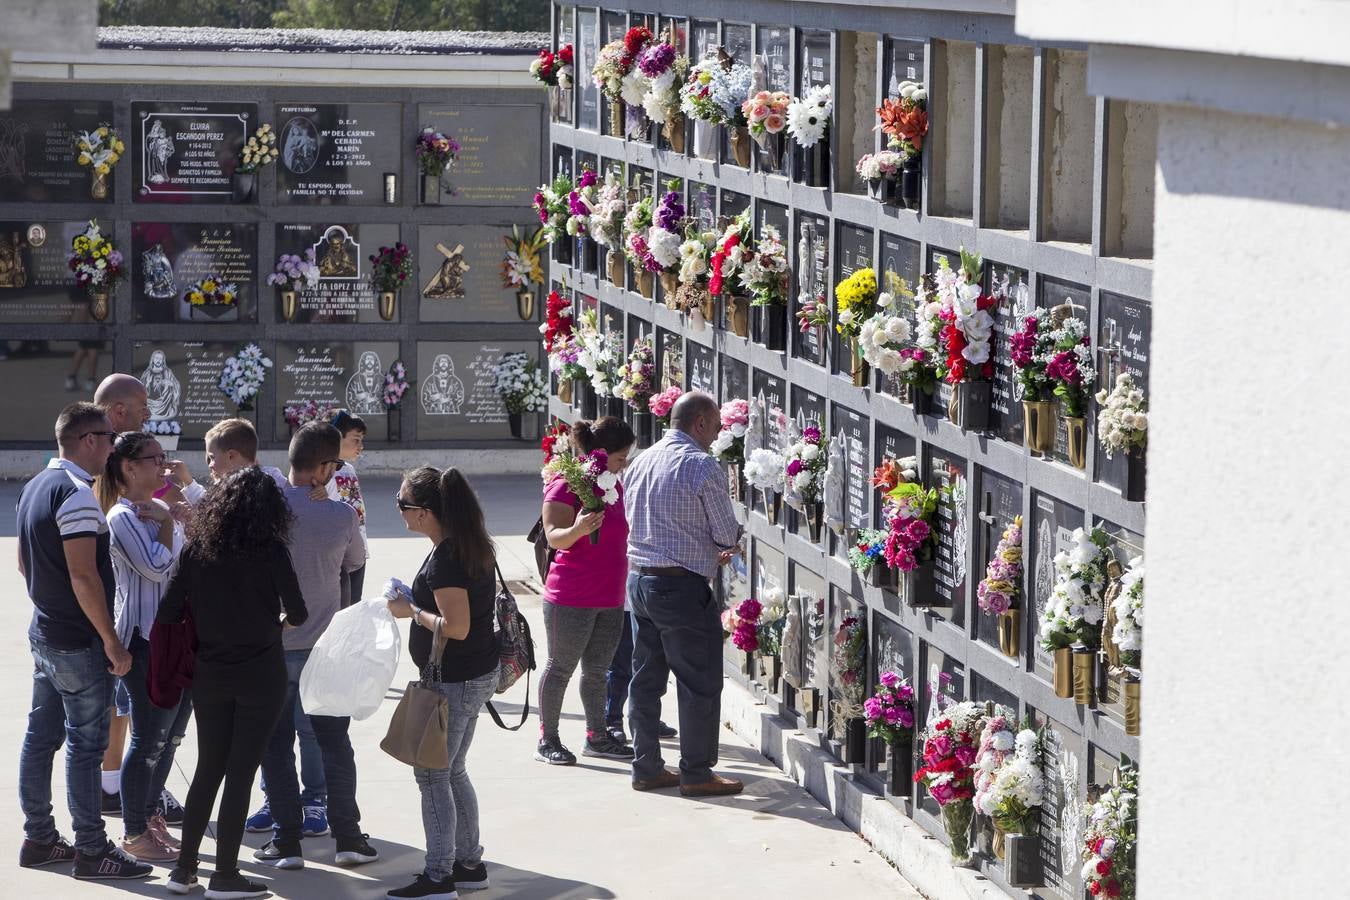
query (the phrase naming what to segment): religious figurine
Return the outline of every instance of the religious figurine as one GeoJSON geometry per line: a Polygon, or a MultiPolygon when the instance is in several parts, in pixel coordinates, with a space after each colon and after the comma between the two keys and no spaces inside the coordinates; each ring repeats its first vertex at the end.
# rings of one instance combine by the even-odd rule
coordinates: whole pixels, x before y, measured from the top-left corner
{"type": "Polygon", "coordinates": [[[328,230],[325,234],[326,245],[323,258],[319,261],[319,269],[321,277],[354,278],[358,276],[358,265],[346,245],[350,240],[344,229],[335,227],[328,230]]]}
{"type": "Polygon", "coordinates": [[[762,391],[748,405],[748,417],[747,428],[744,441],[744,456],[748,460],[755,450],[762,449],[766,446],[764,432],[765,420],[767,413],[766,402],[762,391]]]}
{"type": "Polygon", "coordinates": [[[289,171],[298,174],[306,173],[315,166],[318,154],[318,140],[317,131],[312,122],[303,117],[297,117],[287,122],[282,143],[282,162],[289,171]]]}
{"type": "Polygon", "coordinates": [[[152,184],[163,184],[169,181],[168,162],[175,151],[174,143],[166,132],[160,119],[155,119],[146,138],[145,157],[148,174],[146,180],[152,184]]]}
{"type": "Polygon", "coordinates": [[[420,398],[423,411],[428,415],[458,415],[465,398],[464,384],[456,375],[453,361],[448,354],[438,354],[433,361],[431,375],[424,380],[420,392],[420,398]]]}
{"type": "Polygon", "coordinates": [[[824,502],[826,523],[836,534],[843,535],[846,527],[847,519],[848,472],[847,467],[847,443],[849,438],[842,428],[836,439],[830,442],[827,457],[827,466],[824,481],[824,502]]]}
{"type": "Polygon", "coordinates": [[[22,259],[22,249],[25,244],[18,232],[13,232],[9,241],[0,240],[0,288],[22,288],[26,286],[27,280],[26,270],[22,259]]]}
{"type": "Polygon", "coordinates": [[[803,608],[804,598],[797,595],[791,595],[786,599],[784,625],[781,640],[781,655],[783,670],[783,678],[791,685],[800,690],[804,685],[804,676],[802,664],[803,634],[803,608]]]}
{"type": "Polygon", "coordinates": [[[459,299],[465,296],[462,276],[471,268],[463,259],[463,244],[458,244],[453,250],[438,242],[435,247],[445,258],[434,275],[423,289],[422,293],[424,297],[434,299],[459,299]]]}
{"type": "Polygon", "coordinates": [[[160,244],[142,252],[144,282],[143,289],[146,296],[155,299],[172,299],[178,295],[175,277],[171,263],[160,244]]]}
{"type": "Polygon", "coordinates": [[[347,383],[345,394],[347,410],[356,415],[376,415],[386,412],[383,402],[383,389],[384,385],[383,370],[379,357],[374,351],[363,351],[360,357],[355,372],[347,383]]]}
{"type": "Polygon", "coordinates": [[[145,387],[151,421],[176,420],[181,398],[181,384],[168,366],[163,350],[156,350],[152,352],[148,365],[139,378],[145,387]]]}

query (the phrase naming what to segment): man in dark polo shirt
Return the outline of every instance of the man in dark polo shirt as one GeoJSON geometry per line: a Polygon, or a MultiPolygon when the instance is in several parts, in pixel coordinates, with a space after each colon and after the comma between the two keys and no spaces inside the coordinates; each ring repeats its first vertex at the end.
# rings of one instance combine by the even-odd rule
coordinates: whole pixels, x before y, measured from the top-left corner
{"type": "Polygon", "coordinates": [[[107,744],[113,679],[128,672],[132,661],[113,629],[114,582],[107,522],[91,490],[93,473],[103,472],[115,435],[102,408],[89,402],[69,404],[61,413],[54,426],[60,454],[23,488],[17,507],[18,562],[35,609],[28,634],[35,664],[32,699],[20,760],[19,795],[25,818],[25,839],[20,852],[20,866],[31,867],[73,862],[75,877],[89,879],[141,878],[151,872],[108,840],[100,813],[100,767],[107,744]],[[66,758],[69,807],[75,836],[74,848],[58,833],[52,812],[51,777],[54,754],[68,738],[66,758]]]}

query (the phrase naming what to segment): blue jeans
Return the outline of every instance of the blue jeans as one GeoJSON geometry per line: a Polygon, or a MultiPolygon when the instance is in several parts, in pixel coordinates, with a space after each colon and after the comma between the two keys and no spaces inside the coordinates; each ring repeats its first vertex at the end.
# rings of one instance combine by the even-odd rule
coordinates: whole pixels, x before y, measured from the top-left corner
{"type": "Polygon", "coordinates": [[[623,728],[624,709],[629,693],[629,687],[632,675],[633,641],[632,612],[625,611],[622,634],[606,676],[607,685],[605,711],[606,724],[608,728],[623,728]]]}
{"type": "Polygon", "coordinates": [[[32,701],[20,756],[19,787],[20,804],[25,816],[25,836],[36,843],[50,843],[59,836],[52,813],[51,780],[54,755],[66,740],[67,801],[75,834],[75,847],[88,854],[100,853],[108,841],[101,816],[101,762],[107,746],[114,679],[108,671],[109,663],[100,644],[77,650],[59,650],[29,638],[34,662],[32,701]]]}
{"type": "Polygon", "coordinates": [[[450,765],[447,769],[414,768],[414,774],[421,793],[422,816],[427,845],[425,875],[435,880],[443,880],[452,874],[454,862],[472,868],[481,862],[483,851],[480,841],[479,809],[476,794],[466,770],[466,758],[475,730],[477,718],[487,700],[491,698],[497,683],[496,670],[466,682],[442,683],[438,687],[448,698],[447,742],[450,765]]]}
{"type": "Polygon", "coordinates": [[[155,811],[171,771],[175,753],[186,731],[192,708],[189,692],[184,691],[178,706],[167,710],[154,706],[148,695],[149,642],[137,633],[128,648],[132,658],[132,669],[120,680],[130,698],[130,740],[122,768],[121,795],[125,833],[129,837],[138,836],[146,830],[149,818],[155,811]]]}
{"type": "MultiPolygon", "coordinates": [[[[288,677],[287,692],[278,724],[273,733],[262,763],[276,840],[285,841],[300,840],[302,831],[303,815],[294,755],[296,709],[299,705],[298,690],[300,674],[311,652],[307,649],[285,652],[288,677]]],[[[311,725],[320,751],[327,789],[328,816],[333,835],[338,841],[361,838],[359,809],[356,803],[356,766],[348,732],[350,717],[305,716],[311,725]]]]}
{"type": "Polygon", "coordinates": [[[632,770],[634,780],[653,778],[665,771],[658,735],[661,702],[671,671],[676,677],[679,714],[681,783],[687,785],[708,782],[718,759],[722,678],[722,631],[718,609],[708,583],[695,575],[676,577],[642,575],[630,571],[627,583],[634,623],[633,677],[630,685],[629,718],[635,755],[632,770]]]}

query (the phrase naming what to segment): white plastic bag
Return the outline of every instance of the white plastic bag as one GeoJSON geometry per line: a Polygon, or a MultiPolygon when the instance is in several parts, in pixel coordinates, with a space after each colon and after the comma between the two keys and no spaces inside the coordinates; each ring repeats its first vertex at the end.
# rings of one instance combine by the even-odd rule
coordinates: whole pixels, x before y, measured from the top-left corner
{"type": "Polygon", "coordinates": [[[357,720],[366,719],[378,709],[394,678],[401,650],[401,636],[395,619],[389,611],[384,597],[372,597],[338,612],[313,648],[301,675],[299,687],[301,704],[307,714],[350,717],[357,720]]]}

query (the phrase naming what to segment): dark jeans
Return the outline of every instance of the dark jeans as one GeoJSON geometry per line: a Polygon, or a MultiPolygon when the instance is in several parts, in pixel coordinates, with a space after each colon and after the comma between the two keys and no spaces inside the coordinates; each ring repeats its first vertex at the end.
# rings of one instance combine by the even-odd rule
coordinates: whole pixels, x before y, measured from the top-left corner
{"type": "MultiPolygon", "coordinates": [[[[326,805],[326,787],[322,754],[319,748],[310,720],[298,698],[293,706],[293,720],[295,732],[298,736],[300,762],[301,802],[304,807],[326,805]]],[[[261,780],[261,790],[268,796],[268,788],[265,775],[261,780]]]]}
{"type": "Polygon", "coordinates": [[[630,687],[629,719],[635,754],[632,771],[634,780],[655,777],[665,769],[657,732],[661,703],[671,671],[675,674],[679,709],[680,771],[682,785],[708,782],[718,759],[722,678],[722,633],[719,611],[707,582],[695,576],[673,577],[640,575],[631,571],[627,579],[634,624],[633,676],[630,687]]]}
{"type": "Polygon", "coordinates": [[[108,671],[109,663],[99,643],[79,650],[59,650],[30,638],[30,646],[34,661],[32,700],[20,756],[18,787],[21,807],[25,816],[25,837],[39,843],[51,843],[59,836],[52,813],[51,780],[54,756],[64,741],[69,743],[66,752],[67,800],[75,834],[75,847],[89,854],[101,852],[108,841],[101,816],[101,763],[107,746],[114,679],[108,671]]]}
{"type": "Polygon", "coordinates": [[[154,706],[149,697],[147,685],[149,658],[149,642],[136,633],[128,649],[133,659],[131,670],[121,680],[130,697],[130,739],[122,770],[121,795],[125,834],[130,837],[138,836],[146,830],[149,817],[154,813],[171,771],[175,753],[185,733],[192,710],[192,701],[186,692],[176,707],[167,710],[154,706]]]}
{"type": "Polygon", "coordinates": [[[275,677],[263,691],[239,691],[227,688],[201,689],[201,677],[193,691],[198,740],[198,762],[186,800],[179,866],[193,871],[197,868],[199,847],[220,790],[220,808],[217,818],[215,872],[221,874],[235,873],[254,778],[273,731],[281,715],[285,692],[283,663],[279,657],[267,664],[276,666],[275,677]]]}
{"type": "Polygon", "coordinates": [[[342,576],[344,583],[344,602],[343,609],[362,600],[362,595],[366,566],[362,565],[359,569],[349,572],[344,572],[342,576]]]}
{"type": "Polygon", "coordinates": [[[625,611],[623,618],[623,628],[619,643],[606,674],[606,696],[605,709],[606,727],[611,728],[623,728],[624,708],[629,694],[629,687],[632,676],[633,642],[632,613],[625,611]]]}
{"type": "MultiPolygon", "coordinates": [[[[298,687],[300,674],[311,650],[286,651],[287,690],[279,723],[273,733],[262,764],[274,826],[275,839],[284,841],[299,840],[302,832],[303,816],[293,750],[295,739],[294,707],[298,702],[298,687]]],[[[308,716],[321,752],[326,784],[329,823],[334,837],[339,840],[356,840],[360,838],[360,813],[356,801],[356,766],[348,732],[350,717],[308,716]]]]}

